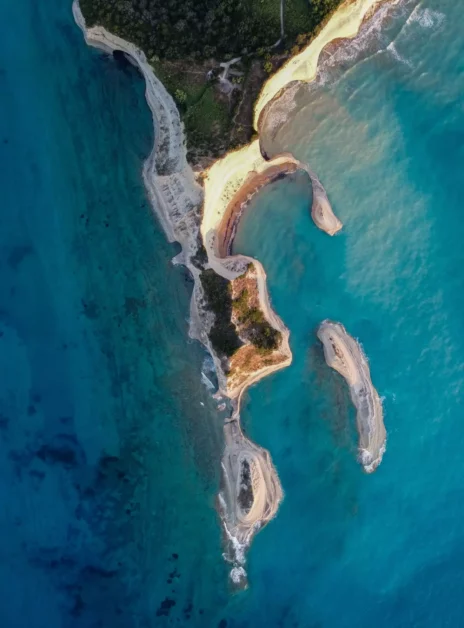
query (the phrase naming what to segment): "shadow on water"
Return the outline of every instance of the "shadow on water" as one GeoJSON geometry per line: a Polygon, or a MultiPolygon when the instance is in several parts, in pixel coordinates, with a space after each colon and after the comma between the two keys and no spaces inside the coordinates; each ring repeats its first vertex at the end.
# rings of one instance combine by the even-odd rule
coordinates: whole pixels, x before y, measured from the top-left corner
{"type": "Polygon", "coordinates": [[[357,453],[357,433],[355,423],[355,412],[351,401],[348,387],[343,377],[328,366],[325,360],[322,344],[317,341],[308,350],[307,366],[312,388],[317,391],[320,405],[320,417],[329,423],[334,441],[334,447],[347,449],[356,459],[357,453]]]}

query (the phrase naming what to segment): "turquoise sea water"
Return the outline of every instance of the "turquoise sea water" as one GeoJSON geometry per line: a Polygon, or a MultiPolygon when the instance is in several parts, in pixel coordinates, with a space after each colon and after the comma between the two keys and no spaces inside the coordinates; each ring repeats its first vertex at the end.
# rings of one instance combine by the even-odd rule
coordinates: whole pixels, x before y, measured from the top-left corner
{"type": "Polygon", "coordinates": [[[243,418],[251,436],[271,451],[287,495],[277,519],[258,537],[250,553],[250,579],[255,589],[248,597],[244,613],[257,612],[259,600],[268,599],[260,610],[270,626],[462,626],[463,486],[459,469],[464,443],[462,423],[464,330],[463,323],[463,237],[462,204],[464,181],[462,177],[464,116],[462,105],[464,44],[459,6],[443,1],[404,5],[389,13],[381,31],[367,40],[368,56],[350,49],[357,62],[346,60],[324,70],[320,87],[301,90],[297,96],[298,110],[270,143],[274,152],[290,149],[318,173],[345,228],[332,240],[311,225],[304,179],[276,183],[254,200],[238,234],[234,250],[258,256],[266,268],[274,307],[290,328],[294,365],[251,390],[243,418]],[[355,460],[356,437],[352,412],[343,380],[326,367],[314,330],[323,318],[339,319],[361,342],[370,361],[373,381],[383,399],[388,440],[383,462],[373,476],[364,475],[355,460]]]}
{"type": "Polygon", "coordinates": [[[462,180],[464,120],[461,98],[464,87],[461,11],[451,0],[406,4],[390,13],[379,32],[373,31],[362,47],[325,68],[320,87],[303,89],[297,96],[298,108],[267,148],[276,152],[290,149],[318,173],[345,228],[333,239],[314,228],[308,212],[310,198],[304,178],[298,175],[272,185],[257,196],[240,226],[235,250],[257,256],[265,265],[274,307],[291,330],[292,366],[255,386],[244,401],[243,420],[247,434],[272,452],[286,496],[276,519],[256,537],[248,556],[249,590],[230,595],[213,497],[218,489],[221,422],[199,377],[205,353],[186,338],[190,283],[184,272],[169,263],[177,249],[167,244],[145,198],[140,170],[154,140],[151,119],[143,97],[144,85],[134,69],[87,48],[72,19],[70,3],[5,0],[0,6],[0,177],[2,197],[0,242],[0,626],[7,628],[141,627],[178,626],[234,628],[275,626],[307,628],[461,626],[464,612],[462,562],[464,504],[460,465],[464,438],[461,422],[464,342],[462,180]],[[326,316],[340,321],[360,340],[370,361],[373,381],[384,401],[388,449],[377,472],[367,477],[356,462],[354,415],[344,382],[325,365],[314,331],[326,316]]]}

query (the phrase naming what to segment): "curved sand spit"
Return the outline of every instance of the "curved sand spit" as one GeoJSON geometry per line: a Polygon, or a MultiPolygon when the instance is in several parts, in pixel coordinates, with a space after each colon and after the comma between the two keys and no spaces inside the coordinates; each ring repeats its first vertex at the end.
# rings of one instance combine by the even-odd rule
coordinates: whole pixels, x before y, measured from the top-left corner
{"type": "Polygon", "coordinates": [[[300,169],[308,173],[313,189],[313,200],[311,212],[315,224],[328,234],[333,235],[342,228],[342,224],[334,214],[324,188],[315,174],[309,167],[296,159],[289,153],[278,155],[270,160],[265,160],[260,152],[259,139],[240,149],[229,153],[214,163],[205,173],[203,214],[200,229],[208,255],[209,264],[218,274],[232,280],[241,274],[251,258],[239,255],[229,256],[238,222],[248,202],[254,194],[268,183],[281,176],[300,169]]]}
{"type": "MultiPolygon", "coordinates": [[[[244,256],[229,256],[237,223],[249,197],[272,178],[275,166],[289,172],[294,168],[303,168],[310,176],[313,188],[312,216],[317,226],[332,235],[342,226],[333,214],[324,189],[312,171],[289,155],[279,156],[267,163],[262,157],[257,140],[215,162],[205,173],[204,192],[197,183],[193,171],[187,163],[183,126],[173,99],[155,75],[143,52],[130,43],[100,27],[87,28],[77,0],[73,0],[73,13],[76,22],[83,32],[87,43],[106,52],[123,51],[138,66],[146,81],[146,99],[152,113],[155,129],[155,145],[143,168],[143,177],[151,202],[169,241],[179,241],[183,249],[174,261],[187,265],[194,279],[194,291],[191,303],[190,322],[190,335],[206,345],[216,365],[221,392],[232,398],[235,408],[234,416],[224,427],[226,445],[223,461],[223,490],[219,496],[221,514],[230,544],[234,566],[231,572],[232,580],[243,583],[246,576],[244,569],[244,547],[248,545],[254,533],[274,516],[282,497],[282,489],[268,452],[242,436],[239,421],[240,400],[246,388],[271,373],[290,364],[292,357],[288,341],[289,331],[271,308],[264,269],[260,263],[244,256]],[[208,338],[210,322],[201,312],[202,289],[198,270],[189,260],[198,248],[199,226],[207,250],[209,265],[221,276],[232,279],[243,273],[248,263],[253,260],[258,277],[259,304],[267,320],[282,333],[281,353],[286,357],[281,363],[263,368],[250,374],[249,378],[236,389],[228,390],[226,376],[208,338]],[[241,471],[249,465],[253,499],[250,507],[242,507],[238,496],[241,471]],[[226,214],[232,217],[229,234],[222,241],[215,238],[226,214]],[[245,183],[248,187],[240,195],[239,188],[245,183]]],[[[291,80],[309,80],[314,77],[320,50],[333,39],[352,36],[377,0],[357,0],[341,7],[307,49],[287,64],[267,82],[255,107],[255,122],[266,103],[291,80]]]]}
{"type": "MultiPolygon", "coordinates": [[[[233,241],[235,236],[239,221],[251,198],[262,188],[273,181],[299,170],[305,171],[308,175],[312,185],[313,195],[311,214],[315,224],[329,235],[333,235],[342,228],[342,224],[333,212],[325,191],[319,180],[309,167],[296,159],[289,153],[278,155],[272,159],[261,164],[254,164],[254,170],[245,172],[243,180],[237,191],[230,199],[226,198],[223,202],[225,206],[220,213],[217,213],[217,205],[209,202],[208,185],[206,185],[206,207],[214,207],[214,211],[221,219],[209,230],[212,234],[211,243],[214,243],[214,255],[221,260],[231,255],[233,241]]],[[[204,219],[205,229],[208,221],[204,219]]],[[[219,203],[219,208],[223,204],[219,203]]]]}
{"type": "Polygon", "coordinates": [[[352,400],[357,410],[357,415],[356,419],[359,436],[359,459],[366,472],[370,473],[374,471],[380,463],[386,446],[386,432],[383,421],[383,411],[379,396],[371,381],[369,366],[361,347],[347,332],[342,324],[324,320],[316,333],[323,344],[325,358],[328,365],[342,375],[348,383],[352,400]]]}

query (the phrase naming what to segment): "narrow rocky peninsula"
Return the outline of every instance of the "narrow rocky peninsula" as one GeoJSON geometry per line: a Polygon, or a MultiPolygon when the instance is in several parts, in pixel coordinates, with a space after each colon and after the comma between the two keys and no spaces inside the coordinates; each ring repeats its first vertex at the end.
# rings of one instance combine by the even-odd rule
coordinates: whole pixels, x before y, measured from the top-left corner
{"type": "Polygon", "coordinates": [[[372,383],[368,363],[359,343],[350,336],[342,324],[325,320],[320,325],[317,334],[323,345],[325,358],[328,365],[344,377],[350,389],[351,398],[357,410],[356,422],[359,435],[359,460],[367,473],[373,472],[381,462],[386,445],[386,432],[383,420],[383,408],[377,392],[372,383]]]}

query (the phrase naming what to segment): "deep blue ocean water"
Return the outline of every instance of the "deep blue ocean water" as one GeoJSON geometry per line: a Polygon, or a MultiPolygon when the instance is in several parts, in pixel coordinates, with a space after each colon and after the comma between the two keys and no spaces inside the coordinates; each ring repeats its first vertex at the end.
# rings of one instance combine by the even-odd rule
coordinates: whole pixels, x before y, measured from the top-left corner
{"type": "Polygon", "coordinates": [[[325,69],[319,84],[297,94],[298,109],[272,141],[274,152],[290,149],[318,173],[345,228],[333,239],[314,228],[308,210],[311,199],[304,176],[297,175],[266,188],[254,199],[237,235],[236,250],[259,257],[266,269],[274,307],[290,329],[294,364],[250,390],[242,412],[247,433],[272,453],[286,496],[276,519],[256,537],[248,556],[249,590],[234,596],[229,593],[214,498],[218,487],[222,438],[220,419],[199,377],[205,353],[186,337],[191,286],[184,272],[170,263],[177,249],[167,244],[145,197],[140,170],[154,138],[142,80],[133,68],[87,48],[72,18],[70,2],[6,0],[0,6],[0,178],[2,205],[0,233],[0,628],[147,628],[169,626],[252,628],[433,627],[462,626],[464,492],[461,476],[464,325],[462,179],[464,124],[464,45],[460,7],[448,0],[406,4],[394,10],[361,48],[325,69]],[[370,361],[373,382],[384,399],[387,451],[377,473],[367,477],[356,462],[354,415],[344,381],[326,366],[314,332],[319,322],[328,317],[341,321],[361,342],[370,361]]]}
{"type": "Polygon", "coordinates": [[[144,83],[131,65],[122,65],[87,47],[72,18],[71,3],[52,0],[46,3],[7,0],[0,5],[0,176],[1,184],[0,271],[0,624],[1,628],[114,627],[167,625],[172,621],[214,625],[227,596],[227,568],[221,557],[221,536],[214,506],[218,483],[222,428],[199,374],[205,356],[199,345],[187,342],[187,322],[191,286],[182,270],[170,264],[176,249],[166,243],[145,196],[141,178],[141,167],[153,144],[152,118],[144,100],[144,83]]]}

